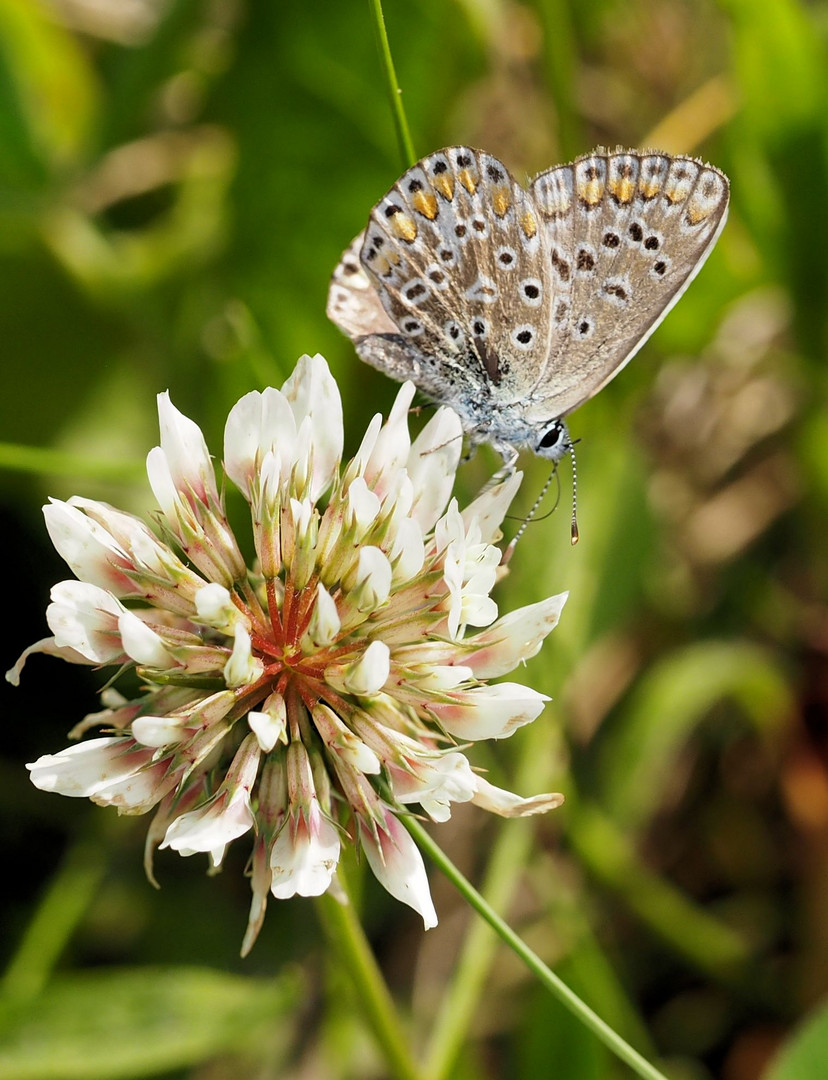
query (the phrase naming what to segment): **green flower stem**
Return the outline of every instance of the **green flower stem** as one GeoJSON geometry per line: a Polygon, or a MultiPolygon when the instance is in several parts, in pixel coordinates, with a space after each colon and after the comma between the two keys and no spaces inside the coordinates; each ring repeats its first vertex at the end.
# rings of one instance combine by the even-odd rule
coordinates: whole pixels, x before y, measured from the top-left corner
{"type": "Polygon", "coordinates": [[[422,1080],[422,1075],[412,1060],[406,1036],[393,1001],[361,925],[350,902],[342,903],[328,893],[319,898],[318,905],[327,934],[338,950],[338,956],[344,963],[356,989],[360,1004],[367,1020],[384,1054],[391,1074],[398,1080],[422,1080]]]}
{"type": "Polygon", "coordinates": [[[98,846],[82,841],[70,849],[29,922],[19,947],[6,970],[0,985],[0,992],[6,1000],[18,1002],[30,1001],[38,995],[44,987],[68,940],[98,894],[107,863],[98,846]]]}
{"type": "MultiPolygon", "coordinates": [[[[429,1080],[442,1080],[452,1074],[455,1062],[462,1050],[498,946],[498,939],[486,922],[474,919],[469,926],[452,978],[435,1021],[425,1059],[429,1080]]],[[[513,818],[506,827],[499,829],[487,867],[481,891],[487,902],[497,911],[509,910],[524,868],[528,864],[535,834],[535,823],[513,818]]],[[[557,753],[545,731],[533,727],[527,734],[516,778],[516,790],[542,790],[554,773],[557,753]]]]}
{"type": "Polygon", "coordinates": [[[575,69],[576,58],[580,55],[581,45],[576,41],[570,0],[541,0],[536,9],[544,30],[543,39],[546,78],[556,110],[558,149],[562,158],[571,158],[585,150],[582,126],[576,101],[575,89],[578,85],[575,69]]]}
{"type": "MultiPolygon", "coordinates": [[[[452,1074],[455,1063],[467,1039],[467,1034],[499,943],[497,936],[485,921],[473,920],[466,933],[461,952],[450,983],[435,1021],[426,1058],[426,1074],[430,1080],[443,1080],[452,1074]]],[[[500,829],[486,872],[481,891],[494,910],[508,910],[523,869],[528,861],[535,833],[531,823],[525,820],[511,820],[506,828],[500,829]]]]}
{"type": "Polygon", "coordinates": [[[381,0],[370,0],[380,54],[385,76],[387,90],[403,165],[406,169],[417,161],[402,100],[402,92],[399,86],[390,49],[385,23],[381,0]]]}
{"type": "Polygon", "coordinates": [[[549,991],[587,1027],[618,1057],[645,1080],[667,1080],[664,1076],[607,1024],[548,968],[543,962],[501,918],[460,872],[436,844],[422,826],[413,817],[403,817],[402,820],[418,845],[455,886],[469,903],[526,965],[542,984],[549,991]]]}

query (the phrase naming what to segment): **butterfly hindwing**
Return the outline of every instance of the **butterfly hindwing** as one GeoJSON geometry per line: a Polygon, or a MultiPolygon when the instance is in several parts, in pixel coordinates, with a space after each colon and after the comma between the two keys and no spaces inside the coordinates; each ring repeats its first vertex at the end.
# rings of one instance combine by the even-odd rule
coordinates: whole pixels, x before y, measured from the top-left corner
{"type": "Polygon", "coordinates": [[[547,412],[562,416],[596,393],[629,361],[672,307],[706,259],[724,224],[728,202],[728,180],[718,171],[691,158],[633,151],[588,154],[570,165],[556,167],[538,176],[530,188],[546,230],[553,274],[564,274],[572,284],[563,333],[554,341],[539,376],[536,392],[547,412]]]}

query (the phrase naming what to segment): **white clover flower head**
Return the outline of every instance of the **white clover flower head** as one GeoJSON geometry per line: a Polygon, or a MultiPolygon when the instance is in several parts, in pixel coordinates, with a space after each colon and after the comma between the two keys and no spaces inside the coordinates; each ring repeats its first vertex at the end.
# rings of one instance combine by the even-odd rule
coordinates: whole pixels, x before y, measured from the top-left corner
{"type": "Polygon", "coordinates": [[[161,539],[133,516],[92,500],[53,501],[44,509],[51,538],[77,578],[56,584],[46,616],[53,635],[28,648],[7,677],[15,683],[32,653],[46,653],[74,663],[133,667],[143,684],[132,701],[106,688],[102,709],[75,725],[73,738],[98,725],[107,732],[28,765],[35,786],[137,814],[156,809],[147,839],[146,867],[151,879],[154,848],[205,854],[218,867],[228,845],[246,833],[252,836],[251,878],[253,898],[243,952],[250,950],[264,918],[268,896],[318,895],[333,886],[342,844],[358,844],[382,885],[433,925],[437,922],[422,857],[400,819],[414,807],[438,822],[449,818],[453,803],[470,801],[506,817],[544,812],[562,801],[555,793],[523,799],[483,781],[455,741],[504,737],[539,715],[547,698],[517,683],[486,684],[535,654],[561,614],[563,595],[501,617],[490,595],[499,562],[499,526],[519,483],[519,473],[494,484],[462,512],[450,497],[461,450],[461,422],[450,409],[439,409],[412,444],[406,420],[415,388],[404,384],[386,422],[375,416],[354,458],[342,466],[343,426],[339,392],[323,358],[305,356],[281,390],[248,393],[232,410],[225,429],[224,471],[250,504],[256,566],[245,567],[201,431],[160,394],[161,444],[148,455],[148,477],[161,508],[161,539]]]}

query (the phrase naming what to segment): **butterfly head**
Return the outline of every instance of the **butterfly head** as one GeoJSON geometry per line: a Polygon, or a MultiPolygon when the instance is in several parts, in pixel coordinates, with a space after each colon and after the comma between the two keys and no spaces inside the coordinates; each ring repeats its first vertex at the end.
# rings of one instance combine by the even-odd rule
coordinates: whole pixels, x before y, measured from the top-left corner
{"type": "Polygon", "coordinates": [[[543,458],[557,462],[570,452],[572,444],[567,427],[564,421],[559,418],[538,427],[537,440],[531,447],[537,455],[543,458]]]}

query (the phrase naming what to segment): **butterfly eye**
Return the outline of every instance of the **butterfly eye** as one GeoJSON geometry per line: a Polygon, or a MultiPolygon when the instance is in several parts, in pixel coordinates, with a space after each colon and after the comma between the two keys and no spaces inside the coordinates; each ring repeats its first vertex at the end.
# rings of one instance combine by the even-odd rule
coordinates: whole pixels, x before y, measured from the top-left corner
{"type": "Polygon", "coordinates": [[[541,438],[538,444],[537,451],[548,450],[558,446],[565,440],[566,428],[562,421],[556,420],[544,434],[541,438]]]}

